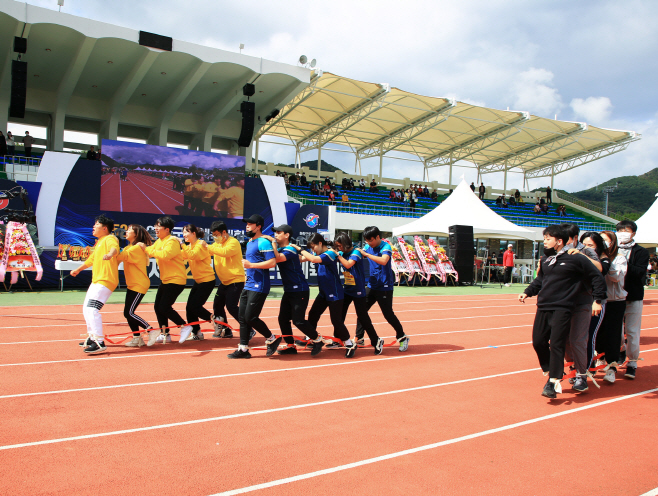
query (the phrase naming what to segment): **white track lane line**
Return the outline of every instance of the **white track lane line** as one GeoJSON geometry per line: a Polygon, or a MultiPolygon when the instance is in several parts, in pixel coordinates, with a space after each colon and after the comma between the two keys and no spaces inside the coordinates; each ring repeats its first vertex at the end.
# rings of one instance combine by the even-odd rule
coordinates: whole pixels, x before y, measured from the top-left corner
{"type": "MultiPolygon", "coordinates": [[[[159,193],[173,200],[181,205],[184,204],[176,199],[170,196],[165,193],[158,188],[156,188],[151,184],[147,181],[142,178],[138,178],[140,179],[140,184],[149,187],[159,193]]],[[[130,181],[134,183],[135,185],[135,181],[130,181]]]]}
{"type": "Polygon", "coordinates": [[[113,175],[109,175],[111,176],[105,180],[101,185],[101,187],[111,179],[112,179],[113,175]]]}
{"type": "Polygon", "coordinates": [[[648,492],[647,492],[640,496],[658,496],[658,488],[652,490],[648,492]]]}
{"type": "Polygon", "coordinates": [[[131,185],[132,184],[147,198],[160,213],[164,215],[165,213],[147,196],[139,187],[135,182],[131,181],[131,185]]]}
{"type": "Polygon", "coordinates": [[[526,420],[487,430],[418,447],[396,452],[330,468],[250,486],[218,493],[212,496],[232,496],[269,488],[351,469],[409,455],[494,434],[541,422],[607,405],[657,392],[658,387],[640,392],[611,399],[580,407],[526,420]]]}

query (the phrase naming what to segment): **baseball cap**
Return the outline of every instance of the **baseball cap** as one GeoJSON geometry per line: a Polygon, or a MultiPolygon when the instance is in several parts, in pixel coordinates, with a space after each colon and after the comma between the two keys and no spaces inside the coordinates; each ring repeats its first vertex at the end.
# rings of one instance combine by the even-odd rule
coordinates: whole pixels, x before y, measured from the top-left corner
{"type": "Polygon", "coordinates": [[[264,224],[264,219],[261,215],[257,214],[253,214],[248,218],[243,218],[243,222],[246,223],[252,223],[258,225],[262,227],[264,224]]]}
{"type": "Polygon", "coordinates": [[[282,225],[273,228],[274,233],[275,232],[282,232],[290,234],[292,236],[293,231],[291,226],[286,224],[282,224],[282,225]]]}

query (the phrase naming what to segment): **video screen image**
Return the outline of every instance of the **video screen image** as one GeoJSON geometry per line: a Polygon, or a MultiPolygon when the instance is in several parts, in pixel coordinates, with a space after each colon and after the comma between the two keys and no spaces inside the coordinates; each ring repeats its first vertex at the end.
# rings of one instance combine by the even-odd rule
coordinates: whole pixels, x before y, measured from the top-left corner
{"type": "Polygon", "coordinates": [[[244,189],[245,157],[111,140],[103,140],[101,150],[102,169],[100,206],[102,211],[189,215],[242,219],[244,207],[244,189]]]}

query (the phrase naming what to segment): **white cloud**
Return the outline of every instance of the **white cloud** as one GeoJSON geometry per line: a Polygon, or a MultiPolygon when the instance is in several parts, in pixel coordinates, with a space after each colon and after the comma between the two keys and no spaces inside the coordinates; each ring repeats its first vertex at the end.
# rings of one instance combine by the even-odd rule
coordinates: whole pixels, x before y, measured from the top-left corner
{"type": "Polygon", "coordinates": [[[558,91],[553,85],[554,74],[550,71],[542,68],[532,68],[519,74],[518,78],[514,84],[515,98],[514,106],[513,110],[526,110],[534,114],[544,117],[552,117],[559,112],[563,106],[561,97],[558,91]]]}
{"type": "Polygon", "coordinates": [[[583,117],[586,122],[591,123],[597,123],[599,126],[608,121],[610,117],[612,109],[612,103],[608,97],[589,97],[585,99],[575,98],[571,101],[570,106],[577,117],[583,117]]]}

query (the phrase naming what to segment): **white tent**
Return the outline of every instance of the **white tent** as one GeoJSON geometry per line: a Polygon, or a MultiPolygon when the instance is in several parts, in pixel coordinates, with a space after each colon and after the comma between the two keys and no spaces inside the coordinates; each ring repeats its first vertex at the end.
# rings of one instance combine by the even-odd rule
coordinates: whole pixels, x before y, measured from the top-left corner
{"type": "Polygon", "coordinates": [[[517,226],[497,214],[482,202],[470,188],[463,178],[461,182],[449,197],[426,215],[409,223],[393,229],[393,236],[399,236],[417,234],[430,236],[443,235],[448,236],[449,226],[456,225],[462,225],[473,226],[474,236],[478,238],[493,238],[502,237],[507,240],[516,239],[527,239],[532,240],[536,237],[533,231],[517,226]]]}
{"type": "Polygon", "coordinates": [[[636,221],[637,227],[637,232],[635,238],[634,238],[637,243],[644,245],[654,245],[658,244],[658,198],[647,211],[636,221]]]}

